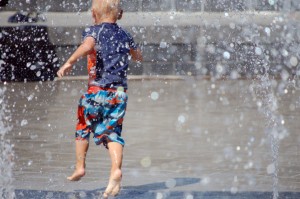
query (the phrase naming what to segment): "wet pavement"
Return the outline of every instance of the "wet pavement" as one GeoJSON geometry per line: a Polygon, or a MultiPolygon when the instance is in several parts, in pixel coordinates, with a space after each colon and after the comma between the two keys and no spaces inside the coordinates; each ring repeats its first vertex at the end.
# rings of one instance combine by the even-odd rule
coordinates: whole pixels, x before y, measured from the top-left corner
{"type": "MultiPolygon", "coordinates": [[[[266,129],[266,119],[257,109],[258,98],[248,91],[253,80],[224,80],[212,81],[190,77],[182,80],[163,79],[129,80],[129,100],[123,130],[123,136],[126,142],[124,153],[122,191],[118,198],[232,198],[272,198],[273,183],[272,176],[272,155],[271,144],[266,129]]],[[[15,165],[13,169],[14,183],[17,198],[96,198],[104,190],[109,177],[110,159],[104,146],[98,147],[91,141],[87,159],[87,175],[78,182],[68,182],[65,178],[73,172],[75,160],[74,147],[74,132],[78,99],[86,88],[86,80],[66,80],[68,81],[15,83],[0,84],[7,88],[6,95],[10,109],[12,130],[6,137],[14,145],[15,157],[15,165]]],[[[280,198],[300,198],[300,137],[299,133],[300,105],[300,91],[292,87],[288,87],[285,94],[277,95],[279,105],[278,114],[283,116],[287,133],[280,142],[278,159],[279,169],[278,173],[280,198]]]]}

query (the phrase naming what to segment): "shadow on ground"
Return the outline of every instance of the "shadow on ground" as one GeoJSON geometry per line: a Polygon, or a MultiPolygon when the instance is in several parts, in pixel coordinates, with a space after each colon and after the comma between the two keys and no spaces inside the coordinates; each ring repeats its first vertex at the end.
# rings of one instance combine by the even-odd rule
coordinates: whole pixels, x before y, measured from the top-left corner
{"type": "MultiPolygon", "coordinates": [[[[184,191],[172,191],[167,187],[165,182],[157,182],[159,183],[154,183],[137,186],[128,186],[122,187],[121,193],[114,199],[154,199],[158,198],[177,199],[239,199],[272,199],[272,192],[243,192],[234,194],[230,192],[218,192],[220,191],[212,192],[184,191]]],[[[44,190],[15,190],[16,198],[29,199],[38,199],[42,198],[51,199],[89,199],[98,198],[104,190],[104,188],[89,191],[83,190],[77,190],[73,192],[43,191],[44,190]]],[[[176,183],[175,187],[184,186],[197,183],[201,182],[199,178],[174,178],[176,183]]],[[[280,198],[289,199],[300,199],[300,192],[282,192],[280,194],[280,198]]]]}

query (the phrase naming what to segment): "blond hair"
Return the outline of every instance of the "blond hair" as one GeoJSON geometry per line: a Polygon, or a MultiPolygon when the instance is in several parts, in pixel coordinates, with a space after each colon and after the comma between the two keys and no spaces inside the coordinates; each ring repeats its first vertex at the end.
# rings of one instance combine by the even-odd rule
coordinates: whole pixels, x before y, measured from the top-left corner
{"type": "Polygon", "coordinates": [[[121,10],[120,4],[120,0],[93,0],[92,3],[92,8],[95,12],[96,15],[98,19],[109,18],[114,19],[112,20],[117,20],[120,12],[121,10]]]}

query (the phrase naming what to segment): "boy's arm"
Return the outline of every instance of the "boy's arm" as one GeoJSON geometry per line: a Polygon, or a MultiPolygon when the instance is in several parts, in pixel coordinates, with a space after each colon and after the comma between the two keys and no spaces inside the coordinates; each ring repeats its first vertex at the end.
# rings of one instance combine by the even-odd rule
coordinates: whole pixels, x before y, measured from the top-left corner
{"type": "Polygon", "coordinates": [[[57,73],[58,77],[62,77],[68,72],[72,69],[72,65],[79,59],[87,55],[90,51],[94,49],[95,43],[95,41],[93,37],[87,37],[84,41],[76,50],[67,61],[59,70],[57,73]]]}
{"type": "Polygon", "coordinates": [[[130,50],[130,54],[133,60],[137,62],[142,62],[143,60],[142,53],[140,49],[139,48],[135,49],[131,48],[130,50]]]}

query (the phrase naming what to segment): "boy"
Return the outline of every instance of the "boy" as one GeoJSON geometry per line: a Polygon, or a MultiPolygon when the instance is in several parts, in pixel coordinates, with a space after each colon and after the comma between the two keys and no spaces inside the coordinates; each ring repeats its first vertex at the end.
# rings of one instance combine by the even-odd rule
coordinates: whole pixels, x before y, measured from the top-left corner
{"type": "Polygon", "coordinates": [[[67,72],[71,70],[72,66],[78,59],[87,55],[96,57],[96,66],[94,71],[93,78],[90,78],[88,91],[80,99],[78,111],[78,122],[76,128],[76,168],[73,174],[68,179],[72,181],[78,180],[85,175],[85,159],[88,148],[88,141],[90,133],[94,133],[94,140],[97,145],[103,144],[108,149],[112,163],[110,174],[109,183],[103,195],[104,198],[117,195],[120,190],[120,184],[122,176],[122,170],[121,172],[124,141],[121,136],[123,117],[124,117],[127,103],[127,75],[126,73],[130,57],[136,61],[142,61],[141,51],[136,46],[131,36],[116,24],[117,19],[121,17],[120,0],[93,0],[92,7],[92,14],[96,25],[86,29],[84,33],[84,41],[61,68],[57,73],[58,77],[63,77],[67,72]],[[95,48],[96,54],[92,53],[95,48]]]}

